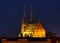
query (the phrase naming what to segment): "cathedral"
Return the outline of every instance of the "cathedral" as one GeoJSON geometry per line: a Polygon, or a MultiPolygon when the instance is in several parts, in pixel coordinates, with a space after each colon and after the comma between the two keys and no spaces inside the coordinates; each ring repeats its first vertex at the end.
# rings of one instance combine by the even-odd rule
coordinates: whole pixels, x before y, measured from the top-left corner
{"type": "Polygon", "coordinates": [[[34,23],[34,21],[32,15],[32,7],[31,10],[30,19],[29,23],[27,23],[25,11],[25,6],[24,8],[24,15],[22,21],[21,27],[21,31],[19,32],[18,37],[29,37],[38,38],[42,38],[46,37],[46,31],[40,22],[40,21],[39,19],[37,23],[34,23]]]}

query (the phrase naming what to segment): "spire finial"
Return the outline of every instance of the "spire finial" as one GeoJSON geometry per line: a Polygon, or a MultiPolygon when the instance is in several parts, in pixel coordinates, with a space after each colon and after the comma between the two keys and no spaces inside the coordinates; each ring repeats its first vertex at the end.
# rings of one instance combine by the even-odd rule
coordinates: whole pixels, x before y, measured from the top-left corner
{"type": "Polygon", "coordinates": [[[32,4],[31,6],[31,18],[32,16],[32,4]]]}
{"type": "Polygon", "coordinates": [[[38,21],[40,24],[40,15],[38,21]]]}
{"type": "Polygon", "coordinates": [[[25,3],[24,5],[24,18],[25,16],[25,3]]]}
{"type": "Polygon", "coordinates": [[[31,10],[30,19],[30,23],[33,23],[32,11],[32,4],[31,6],[31,10]]]}
{"type": "Polygon", "coordinates": [[[24,14],[23,19],[23,23],[26,24],[26,19],[25,8],[25,3],[24,5],[24,14]]]}

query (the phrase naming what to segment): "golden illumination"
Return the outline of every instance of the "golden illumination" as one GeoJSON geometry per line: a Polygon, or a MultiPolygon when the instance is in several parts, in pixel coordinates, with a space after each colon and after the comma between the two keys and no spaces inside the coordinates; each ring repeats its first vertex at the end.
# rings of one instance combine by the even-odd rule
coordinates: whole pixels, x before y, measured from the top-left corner
{"type": "Polygon", "coordinates": [[[32,37],[38,37],[43,38],[41,37],[46,37],[46,33],[41,24],[39,23],[38,23],[32,35],[34,36],[32,37]]]}
{"type": "MultiPolygon", "coordinates": [[[[41,38],[46,37],[46,31],[45,30],[40,23],[36,23],[38,24],[27,24],[29,25],[22,24],[21,33],[22,33],[22,37],[28,37],[26,36],[37,38],[37,37],[41,38]],[[25,26],[25,27],[24,28],[24,26],[25,26]]],[[[18,37],[21,36],[20,34],[18,37]]]]}
{"type": "Polygon", "coordinates": [[[32,14],[32,10],[31,13],[30,22],[31,23],[27,24],[25,14],[25,9],[24,11],[24,15],[21,27],[21,31],[18,36],[18,38],[19,36],[20,38],[22,33],[22,37],[26,37],[27,37],[27,36],[36,38],[39,37],[39,38],[46,37],[46,32],[41,23],[40,22],[40,21],[36,23],[38,24],[34,24],[33,21],[32,14]]]}

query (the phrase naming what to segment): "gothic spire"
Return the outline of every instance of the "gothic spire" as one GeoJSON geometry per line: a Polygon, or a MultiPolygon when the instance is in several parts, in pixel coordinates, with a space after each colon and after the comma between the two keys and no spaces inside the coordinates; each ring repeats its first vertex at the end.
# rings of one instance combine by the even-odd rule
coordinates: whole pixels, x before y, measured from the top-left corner
{"type": "Polygon", "coordinates": [[[25,16],[25,3],[24,5],[24,18],[25,16]]]}
{"type": "Polygon", "coordinates": [[[25,8],[25,4],[24,7],[24,12],[23,21],[22,21],[25,25],[26,23],[26,19],[25,8]]]}
{"type": "Polygon", "coordinates": [[[30,23],[33,23],[32,11],[32,7],[31,5],[31,10],[30,19],[30,23]]]}

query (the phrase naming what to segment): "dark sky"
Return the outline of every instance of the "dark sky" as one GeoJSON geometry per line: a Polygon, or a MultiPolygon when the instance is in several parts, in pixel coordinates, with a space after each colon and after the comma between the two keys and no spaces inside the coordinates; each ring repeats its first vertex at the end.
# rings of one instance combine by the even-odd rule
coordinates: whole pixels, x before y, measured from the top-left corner
{"type": "Polygon", "coordinates": [[[60,1],[58,0],[0,0],[0,36],[13,37],[17,37],[18,32],[19,33],[22,20],[24,12],[24,5],[25,3],[26,11],[26,17],[28,22],[29,20],[30,14],[31,6],[32,4],[33,16],[34,20],[36,23],[40,16],[40,20],[43,25],[46,29],[47,31],[51,31],[55,33],[59,36],[60,34],[60,1]]]}

